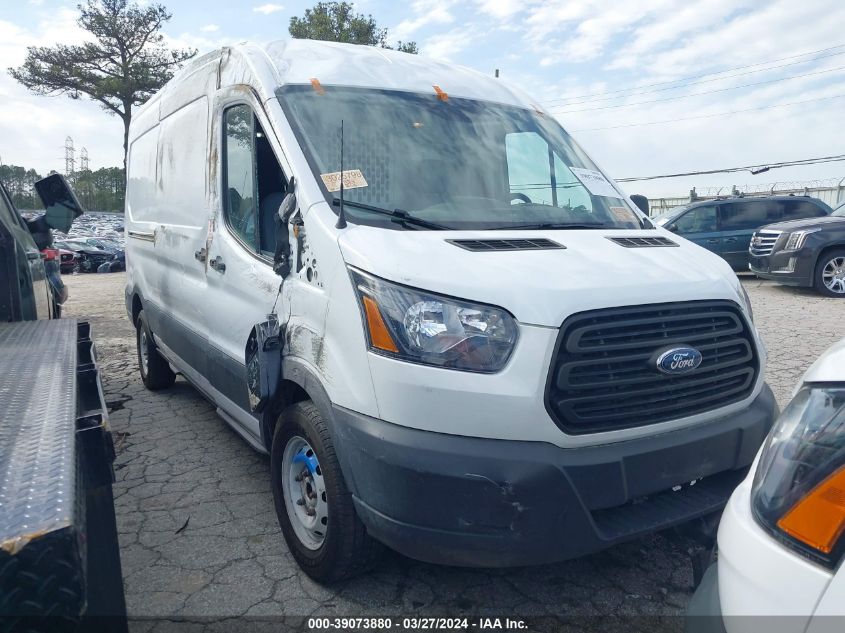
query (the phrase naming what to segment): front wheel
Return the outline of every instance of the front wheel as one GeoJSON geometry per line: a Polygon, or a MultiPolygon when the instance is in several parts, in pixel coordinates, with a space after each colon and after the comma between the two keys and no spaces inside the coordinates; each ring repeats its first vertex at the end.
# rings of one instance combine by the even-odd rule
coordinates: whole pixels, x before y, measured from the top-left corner
{"type": "Polygon", "coordinates": [[[355,511],[351,494],[346,487],[328,428],[316,406],[310,400],[291,405],[282,412],[275,431],[271,451],[271,467],[272,487],[276,511],[282,532],[289,549],[301,568],[315,581],[326,583],[334,582],[363,572],[375,562],[381,552],[381,545],[370,537],[355,511]]]}
{"type": "Polygon", "coordinates": [[[814,283],[815,287],[821,294],[832,297],[845,298],[845,249],[836,249],[825,253],[820,257],[816,267],[814,283]]]}
{"type": "Polygon", "coordinates": [[[144,311],[142,309],[136,318],[136,340],[139,369],[142,381],[147,388],[154,391],[164,389],[173,385],[176,377],[169,364],[159,353],[145,317],[144,311]]]}

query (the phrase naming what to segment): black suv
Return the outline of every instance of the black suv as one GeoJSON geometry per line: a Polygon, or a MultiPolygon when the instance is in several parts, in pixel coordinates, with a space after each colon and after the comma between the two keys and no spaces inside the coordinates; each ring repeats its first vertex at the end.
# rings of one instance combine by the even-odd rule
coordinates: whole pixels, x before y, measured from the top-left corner
{"type": "Polygon", "coordinates": [[[765,225],[780,221],[804,218],[817,218],[829,215],[832,209],[820,200],[806,196],[778,196],[752,197],[748,196],[701,201],[668,211],[654,218],[657,224],[721,256],[737,271],[748,271],[748,249],[754,231],[765,225]]]}
{"type": "Polygon", "coordinates": [[[749,266],[751,271],[759,277],[790,285],[814,287],[822,294],[834,297],[845,298],[845,204],[841,204],[830,216],[776,223],[763,227],[753,235],[749,251],[749,266]]]}

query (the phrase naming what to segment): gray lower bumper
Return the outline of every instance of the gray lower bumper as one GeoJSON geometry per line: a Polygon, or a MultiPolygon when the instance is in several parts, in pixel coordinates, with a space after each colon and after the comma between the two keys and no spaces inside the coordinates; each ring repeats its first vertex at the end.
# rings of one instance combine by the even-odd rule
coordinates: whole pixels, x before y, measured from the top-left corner
{"type": "Polygon", "coordinates": [[[685,633],[726,633],[725,627],[721,611],[718,584],[718,563],[713,563],[706,571],[699,586],[695,592],[687,608],[685,627],[685,633]]]}

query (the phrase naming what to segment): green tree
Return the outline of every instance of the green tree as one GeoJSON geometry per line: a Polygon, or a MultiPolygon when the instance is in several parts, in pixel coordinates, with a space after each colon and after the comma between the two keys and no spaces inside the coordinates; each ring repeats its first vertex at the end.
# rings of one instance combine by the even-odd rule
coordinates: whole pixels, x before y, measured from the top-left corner
{"type": "MultiPolygon", "coordinates": [[[[333,2],[318,2],[312,9],[307,9],[302,17],[294,17],[290,18],[289,33],[293,38],[329,41],[376,46],[390,49],[395,48],[387,44],[388,30],[378,26],[372,15],[356,14],[352,4],[345,1],[333,2]]],[[[413,41],[407,42],[398,41],[395,50],[415,54],[419,52],[417,44],[413,41]]]]}
{"type": "Polygon", "coordinates": [[[196,54],[194,49],[168,49],[164,44],[161,28],[172,16],[162,4],[142,6],[131,0],[87,0],[86,4],[78,6],[80,13],[78,24],[95,38],[81,45],[59,45],[52,47],[30,47],[23,66],[9,69],[9,74],[36,94],[53,95],[64,94],[75,100],[84,95],[97,102],[106,110],[121,117],[124,125],[124,168],[128,143],[128,133],[133,107],[143,103],[166,83],[181,64],[196,54]]]}

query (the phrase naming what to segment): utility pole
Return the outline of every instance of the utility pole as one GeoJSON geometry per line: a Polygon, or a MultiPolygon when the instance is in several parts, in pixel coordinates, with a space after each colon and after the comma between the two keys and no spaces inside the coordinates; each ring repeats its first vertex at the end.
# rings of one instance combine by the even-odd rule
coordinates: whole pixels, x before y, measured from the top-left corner
{"type": "Polygon", "coordinates": [[[75,153],[73,139],[67,135],[65,143],[65,174],[67,178],[71,180],[74,178],[75,170],[75,153]]]}

